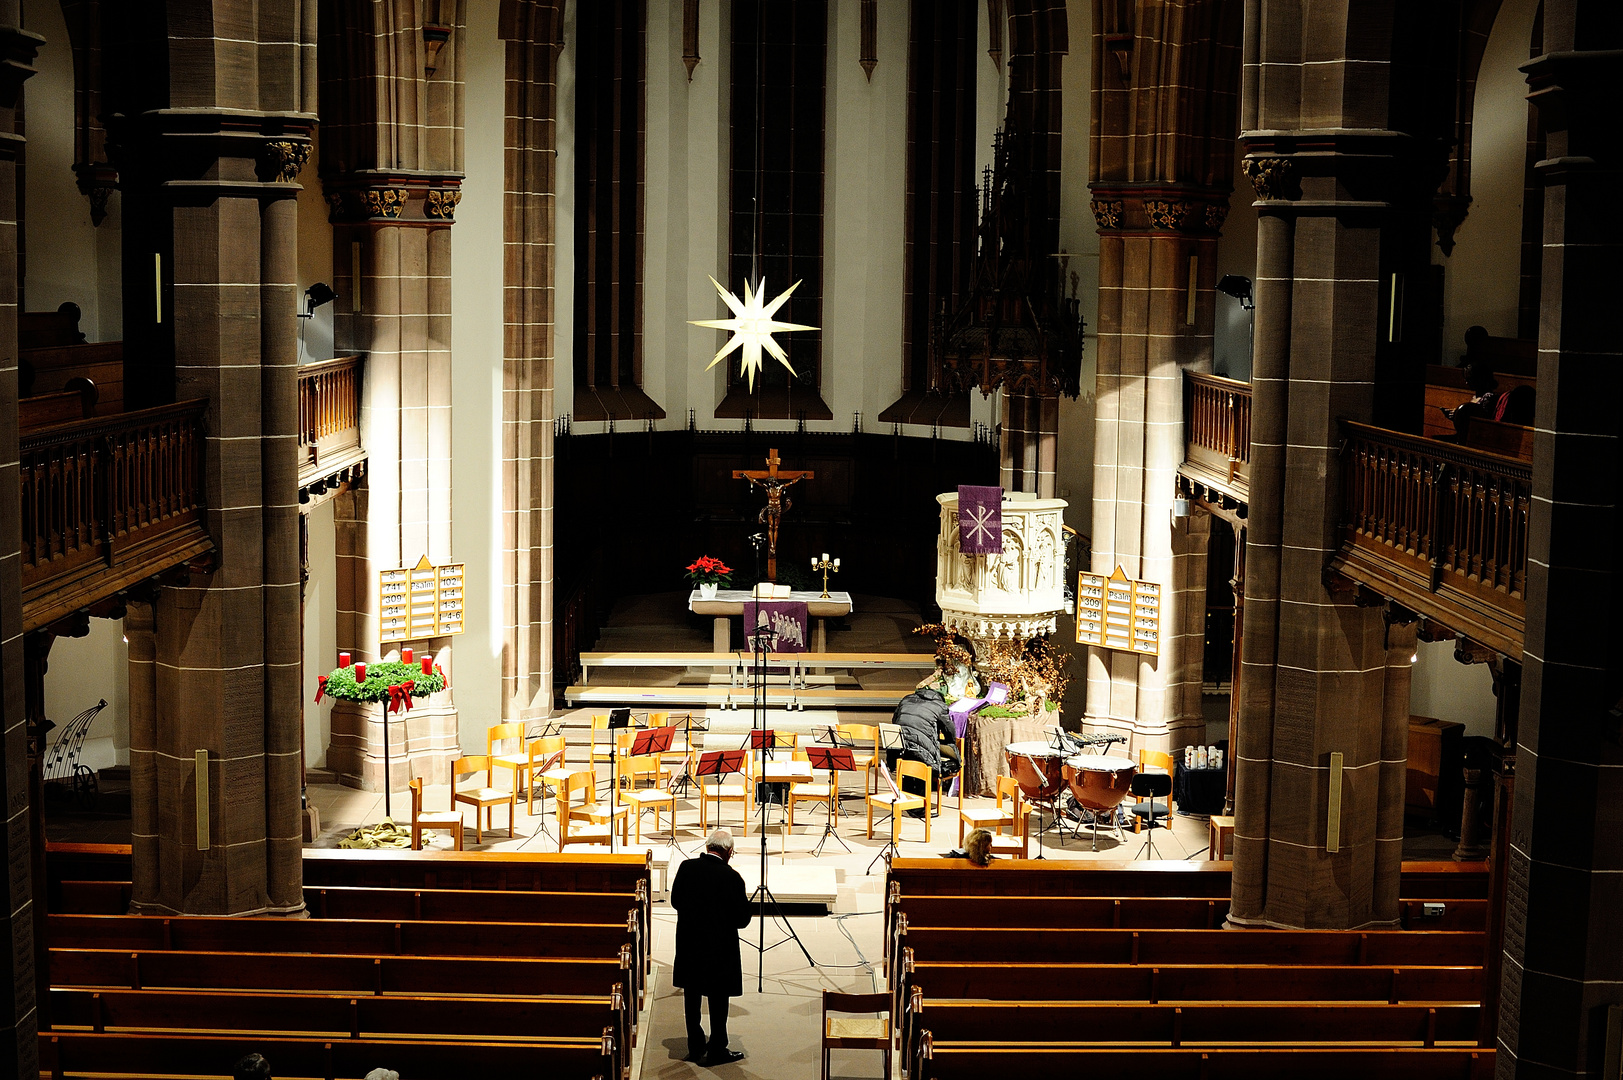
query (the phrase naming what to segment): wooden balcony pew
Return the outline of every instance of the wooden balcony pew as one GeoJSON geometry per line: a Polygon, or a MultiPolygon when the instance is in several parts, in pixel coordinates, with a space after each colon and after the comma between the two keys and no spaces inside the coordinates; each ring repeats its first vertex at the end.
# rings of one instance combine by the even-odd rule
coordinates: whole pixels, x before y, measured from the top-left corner
{"type": "Polygon", "coordinates": [[[311,1077],[329,1080],[358,1080],[383,1062],[398,1063],[413,1080],[457,1080],[476,1075],[545,1076],[553,1080],[615,1080],[616,1060],[611,1038],[502,1041],[403,1040],[397,1039],[330,1040],[265,1034],[199,1035],[67,1032],[40,1035],[42,1066],[55,1079],[86,1074],[115,1077],[226,1076],[231,1063],[250,1052],[262,1053],[272,1063],[278,1079],[311,1077]]]}
{"type": "Polygon", "coordinates": [[[900,936],[903,949],[916,961],[954,959],[960,962],[1170,964],[1372,965],[1386,967],[1409,965],[1451,966],[1480,964],[1486,947],[1482,933],[1453,931],[1165,930],[1018,928],[949,928],[908,926],[900,936]]]}
{"type": "Polygon", "coordinates": [[[467,1039],[600,1038],[605,1031],[613,1033],[621,1071],[630,1067],[631,1032],[627,1028],[623,996],[472,998],[233,993],[153,990],[81,990],[56,988],[50,992],[54,1030],[207,1032],[258,1031],[334,1039],[467,1039]]]}
{"type": "Polygon", "coordinates": [[[133,887],[129,881],[91,881],[63,880],[55,884],[50,901],[49,911],[54,914],[122,915],[128,913],[133,887]]]}
{"type": "Polygon", "coordinates": [[[1403,929],[1411,931],[1423,930],[1485,931],[1487,927],[1488,903],[1486,899],[1468,899],[1439,898],[1435,899],[1405,899],[1400,902],[1403,929]],[[1443,904],[1443,914],[1436,916],[1429,916],[1424,913],[1424,906],[1430,903],[1443,904]]]}
{"type": "Polygon", "coordinates": [[[948,1042],[931,1039],[921,1049],[923,1068],[910,1080],[1025,1080],[1046,1076],[1153,1077],[1157,1080],[1256,1080],[1260,1077],[1310,1077],[1321,1080],[1491,1080],[1494,1072],[1494,1050],[1478,1048],[1238,1049],[1101,1048],[1059,1043],[1023,1046],[985,1042],[948,1042]]]}

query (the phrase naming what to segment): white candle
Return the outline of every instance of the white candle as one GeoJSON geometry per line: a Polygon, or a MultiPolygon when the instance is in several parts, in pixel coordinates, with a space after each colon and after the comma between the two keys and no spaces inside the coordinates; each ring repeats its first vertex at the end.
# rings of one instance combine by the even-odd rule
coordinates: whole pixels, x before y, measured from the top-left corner
{"type": "Polygon", "coordinates": [[[818,568],[818,560],[814,555],[811,559],[811,565],[814,570],[818,568]]]}
{"type": "Polygon", "coordinates": [[[838,570],[840,566],[840,559],[836,557],[833,561],[834,570],[838,570]]]}
{"type": "Polygon", "coordinates": [[[822,554],[822,561],[827,562],[829,561],[829,554],[826,552],[822,554]]]}

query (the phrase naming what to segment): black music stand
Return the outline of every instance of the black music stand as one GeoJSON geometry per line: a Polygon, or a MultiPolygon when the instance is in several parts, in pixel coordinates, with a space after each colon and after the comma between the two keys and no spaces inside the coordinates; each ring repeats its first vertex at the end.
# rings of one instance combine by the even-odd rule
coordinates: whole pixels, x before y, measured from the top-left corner
{"type": "Polygon", "coordinates": [[[614,829],[618,815],[617,808],[617,797],[619,786],[616,731],[631,727],[631,710],[627,708],[611,709],[607,724],[611,746],[611,812],[609,820],[609,846],[611,855],[615,852],[614,839],[614,829]]]}
{"type": "Polygon", "coordinates": [[[835,778],[835,771],[855,771],[853,751],[846,747],[812,746],[807,748],[807,755],[813,769],[828,769],[830,793],[827,802],[828,814],[823,835],[813,852],[815,858],[820,856],[822,848],[831,837],[849,853],[851,849],[838,835],[834,825],[837,790],[835,778]]]}
{"type": "MultiPolygon", "coordinates": [[[[744,942],[756,948],[758,953],[758,993],[764,989],[764,956],[767,951],[793,940],[803,953],[809,965],[815,967],[816,963],[781,911],[780,907],[768,884],[768,846],[765,829],[766,804],[761,802],[758,829],[760,836],[760,873],[758,886],[748,900],[751,905],[760,904],[758,939],[757,943],[744,942]],[[768,946],[764,941],[765,927],[769,908],[772,917],[779,922],[787,936],[768,946]]],[[[767,689],[766,663],[772,631],[758,621],[756,628],[746,628],[746,636],[753,650],[752,687],[752,729],[749,744],[760,754],[762,773],[768,753],[774,748],[775,733],[766,728],[767,689]]],[[[757,606],[757,620],[761,614],[757,606]]]]}
{"type": "Polygon", "coordinates": [[[693,774],[691,770],[693,751],[692,735],[694,730],[708,731],[707,720],[696,727],[692,713],[690,712],[683,715],[682,726],[686,751],[681,775],[672,781],[670,789],[673,795],[686,796],[689,788],[693,783],[693,774]]]}

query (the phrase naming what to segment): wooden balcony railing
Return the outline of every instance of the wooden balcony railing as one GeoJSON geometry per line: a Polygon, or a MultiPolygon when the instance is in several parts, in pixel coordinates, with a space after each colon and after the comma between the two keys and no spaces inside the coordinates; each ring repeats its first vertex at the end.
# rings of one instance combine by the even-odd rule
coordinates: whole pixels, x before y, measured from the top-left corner
{"type": "Polygon", "coordinates": [[[349,356],[302,366],[298,369],[298,384],[300,427],[300,484],[349,465],[362,456],[359,424],[360,412],[361,362],[358,356],[349,356]]]}
{"type": "Polygon", "coordinates": [[[1206,473],[1247,493],[1249,481],[1251,401],[1251,384],[1208,374],[1185,372],[1185,395],[1186,465],[1206,473]]]}
{"type": "Polygon", "coordinates": [[[191,402],[71,422],[27,433],[20,440],[21,578],[26,629],[38,628],[149,577],[188,562],[213,549],[204,518],[204,401],[191,402]]]}
{"type": "Polygon", "coordinates": [[[1520,655],[1523,641],[1531,471],[1528,462],[1344,420],[1342,540],[1331,565],[1345,575],[1469,637],[1509,655],[1520,655]]]}

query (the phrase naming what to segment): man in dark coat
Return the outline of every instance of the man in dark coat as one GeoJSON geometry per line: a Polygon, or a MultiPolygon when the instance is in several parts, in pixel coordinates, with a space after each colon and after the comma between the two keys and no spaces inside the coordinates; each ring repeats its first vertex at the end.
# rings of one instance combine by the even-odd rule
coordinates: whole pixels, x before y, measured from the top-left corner
{"type": "Polygon", "coordinates": [[[669,899],[678,916],[673,984],[684,990],[689,1049],[687,1060],[710,1066],[739,1061],[745,1054],[728,1049],[727,1020],[730,997],[742,995],[742,969],[738,930],[749,924],[752,914],[742,877],[728,865],[735,846],[729,830],[717,828],[707,839],[705,851],[697,858],[682,861],[672,885],[669,899]],[[712,1031],[707,1043],[700,1019],[700,999],[708,996],[712,1031]]]}
{"type": "MultiPolygon", "coordinates": [[[[956,747],[956,728],[943,695],[931,685],[923,685],[901,700],[893,715],[893,723],[900,727],[903,743],[899,758],[928,764],[937,778],[955,773],[959,765],[956,747]]],[[[904,791],[913,794],[927,794],[917,790],[917,781],[909,779],[903,782],[904,791]]],[[[910,811],[911,816],[923,817],[923,811],[910,811]]]]}

